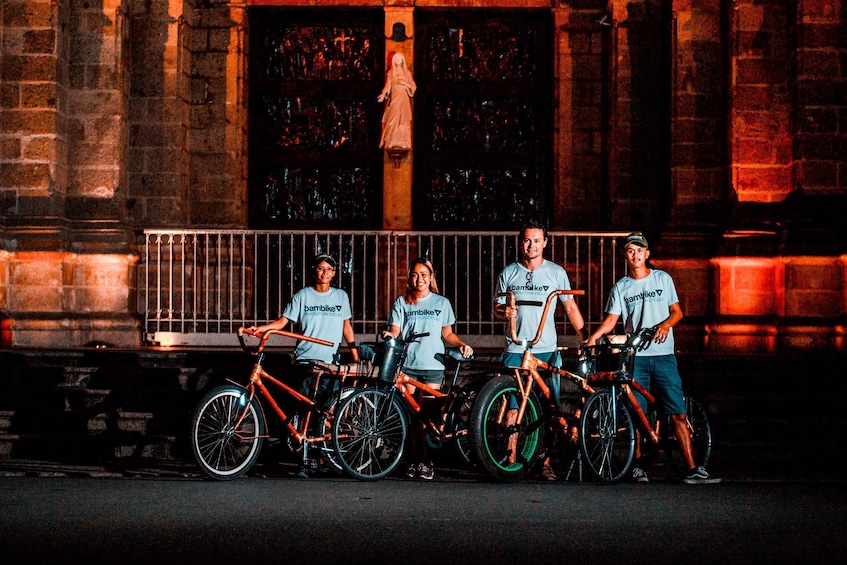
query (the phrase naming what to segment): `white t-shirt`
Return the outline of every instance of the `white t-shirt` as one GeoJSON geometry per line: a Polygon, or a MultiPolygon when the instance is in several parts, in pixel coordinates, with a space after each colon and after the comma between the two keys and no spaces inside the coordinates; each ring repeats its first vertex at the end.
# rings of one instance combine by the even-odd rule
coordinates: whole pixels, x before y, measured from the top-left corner
{"type": "MultiPolygon", "coordinates": [[[[516,301],[533,301],[540,302],[542,306],[523,305],[519,306],[516,322],[517,337],[531,341],[536,335],[545,303],[550,293],[555,290],[572,290],[566,270],[554,262],[546,260],[532,272],[519,262],[505,266],[498,279],[497,286],[497,294],[511,290],[515,295],[516,301]]],[[[555,351],[559,347],[555,319],[555,303],[553,303],[547,315],[540,340],[533,348],[533,352],[542,353],[555,351]]],[[[522,353],[524,349],[520,343],[515,344],[508,335],[506,353],[522,353]]],[[[558,298],[563,302],[572,299],[572,295],[563,295],[558,298]]],[[[496,303],[507,303],[507,297],[496,297],[496,303]]]]}
{"type": "Polygon", "coordinates": [[[294,356],[295,360],[315,360],[332,363],[334,355],[343,337],[343,322],[352,317],[349,297],[345,291],[332,287],[326,292],[319,292],[310,286],[298,291],[284,310],[283,315],[293,324],[298,323],[302,334],[332,342],[332,347],[301,340],[296,345],[294,356]]]}
{"type": "MultiPolygon", "coordinates": [[[[605,311],[622,317],[625,333],[631,334],[643,328],[653,327],[669,317],[669,307],[679,301],[672,277],[665,271],[652,269],[647,277],[638,280],[625,275],[612,288],[605,311]]],[[[645,356],[653,356],[674,354],[674,335],[671,327],[666,340],[662,343],[653,342],[646,350],[636,353],[645,356]]]]}
{"type": "Polygon", "coordinates": [[[401,327],[400,339],[405,339],[410,333],[419,334],[428,332],[429,335],[407,345],[407,357],[404,366],[411,369],[424,370],[444,370],[444,366],[434,357],[438,353],[444,353],[445,347],[442,338],[442,328],[455,323],[455,315],[450,301],[445,297],[434,293],[418,300],[416,304],[406,304],[404,295],[399,297],[394,302],[388,324],[401,327]]]}

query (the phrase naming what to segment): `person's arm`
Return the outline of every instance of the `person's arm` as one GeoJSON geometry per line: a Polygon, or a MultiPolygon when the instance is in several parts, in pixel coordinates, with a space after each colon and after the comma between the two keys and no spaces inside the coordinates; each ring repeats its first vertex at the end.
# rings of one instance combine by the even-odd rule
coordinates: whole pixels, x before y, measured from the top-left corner
{"type": "Polygon", "coordinates": [[[383,331],[382,336],[384,338],[390,336],[395,338],[399,337],[401,331],[401,327],[396,325],[390,325],[387,330],[383,331]]]}
{"type": "Polygon", "coordinates": [[[578,306],[574,299],[564,300],[564,306],[566,314],[571,325],[577,333],[581,342],[585,341],[587,334],[584,319],[578,306]]]}
{"type": "Polygon", "coordinates": [[[344,320],[343,327],[343,336],[347,344],[352,355],[353,361],[357,362],[359,359],[358,349],[355,340],[355,333],[349,318],[344,320]]]}
{"type": "Polygon", "coordinates": [[[653,339],[656,343],[663,343],[668,338],[671,328],[677,324],[683,317],[683,313],[679,302],[669,305],[669,316],[663,321],[656,326],[656,332],[653,339]]]}
{"type": "Polygon", "coordinates": [[[452,325],[442,326],[442,337],[445,343],[451,346],[459,349],[463,357],[470,357],[473,353],[473,348],[464,342],[454,333],[452,325]]]}
{"type": "Polygon", "coordinates": [[[596,344],[597,340],[613,331],[619,320],[619,315],[615,314],[607,313],[606,317],[594,333],[591,334],[585,344],[589,346],[596,344]]]}
{"type": "Polygon", "coordinates": [[[255,332],[260,333],[264,333],[270,330],[281,330],[285,328],[289,321],[284,315],[273,322],[264,325],[256,326],[252,326],[250,329],[255,332]]]}

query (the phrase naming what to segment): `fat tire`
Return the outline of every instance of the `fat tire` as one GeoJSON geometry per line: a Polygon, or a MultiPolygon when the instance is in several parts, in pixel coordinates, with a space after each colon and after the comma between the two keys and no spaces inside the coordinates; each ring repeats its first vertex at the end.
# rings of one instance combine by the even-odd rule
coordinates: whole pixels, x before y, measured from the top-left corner
{"type": "Polygon", "coordinates": [[[508,426],[505,419],[510,397],[519,398],[520,394],[514,378],[508,375],[501,375],[490,380],[481,388],[471,410],[469,424],[470,450],[478,466],[494,479],[505,482],[520,480],[528,474],[537,460],[537,455],[541,452],[544,434],[542,410],[539,401],[532,391],[529,395],[523,421],[516,425],[508,426]],[[509,437],[517,432],[517,441],[515,447],[516,456],[514,461],[510,461],[509,437]]]}

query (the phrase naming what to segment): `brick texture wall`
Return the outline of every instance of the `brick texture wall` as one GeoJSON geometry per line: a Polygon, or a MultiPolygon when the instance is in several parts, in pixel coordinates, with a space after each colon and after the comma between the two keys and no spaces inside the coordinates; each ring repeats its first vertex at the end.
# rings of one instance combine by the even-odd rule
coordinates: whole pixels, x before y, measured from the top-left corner
{"type": "MultiPolygon", "coordinates": [[[[482,12],[488,7],[551,11],[554,121],[554,229],[644,230],[655,243],[655,255],[676,277],[685,298],[692,345],[719,350],[775,350],[784,344],[810,348],[809,334],[826,334],[825,344],[843,347],[847,297],[845,267],[845,168],[847,149],[844,71],[846,57],[844,0],[562,0],[495,0],[457,4],[482,12]]],[[[76,344],[102,340],[139,344],[142,335],[136,314],[136,236],[142,228],[173,227],[247,228],[247,79],[251,61],[248,47],[250,5],[261,0],[5,0],[0,13],[0,313],[6,344],[76,344]]],[[[457,2],[385,2],[388,15],[401,11],[413,31],[415,8],[456,7],[457,2]]],[[[387,179],[385,189],[405,197],[387,201],[411,207],[411,175],[387,179]]],[[[260,3],[313,8],[325,4],[306,0],[267,0],[260,3]]],[[[337,1],[334,6],[375,5],[374,0],[337,1]]],[[[410,211],[391,209],[392,217],[412,217],[410,211]]]]}

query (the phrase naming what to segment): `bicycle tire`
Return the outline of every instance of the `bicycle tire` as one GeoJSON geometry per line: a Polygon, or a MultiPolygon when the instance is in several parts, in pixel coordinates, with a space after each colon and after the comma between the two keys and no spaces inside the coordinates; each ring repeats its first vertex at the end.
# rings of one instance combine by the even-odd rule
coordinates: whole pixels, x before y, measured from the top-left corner
{"type": "MultiPolygon", "coordinates": [[[[332,435],[332,424],[337,406],[357,390],[355,387],[347,387],[341,391],[339,395],[333,395],[324,408],[327,415],[321,415],[319,419],[315,433],[323,435],[332,435]]],[[[315,444],[316,448],[320,451],[331,472],[338,474],[343,473],[343,468],[337,457],[334,445],[330,438],[315,444]]]]}
{"type": "MultiPolygon", "coordinates": [[[[695,465],[706,467],[710,458],[712,445],[712,439],[711,428],[707,414],[698,400],[687,396],[685,398],[687,419],[695,465]]],[[[675,436],[672,423],[668,422],[665,428],[668,434],[665,439],[666,445],[666,452],[672,466],[677,473],[681,475],[689,470],[683,458],[679,444],[675,436]]]]}
{"type": "Polygon", "coordinates": [[[506,420],[509,411],[507,408],[510,398],[519,398],[520,393],[513,377],[504,375],[489,380],[479,391],[470,414],[469,431],[471,452],[478,466],[492,477],[500,481],[517,481],[527,475],[536,462],[542,445],[543,431],[541,406],[534,393],[530,392],[522,422],[510,425],[506,420]],[[514,448],[510,447],[510,438],[516,438],[513,443],[514,448]]]}
{"type": "Polygon", "coordinates": [[[362,389],[351,395],[339,405],[333,425],[333,444],[339,464],[347,474],[359,480],[370,481],[385,477],[395,470],[403,455],[408,426],[406,414],[395,395],[385,391],[376,389],[362,389]]]}
{"type": "Polygon", "coordinates": [[[453,420],[454,448],[459,457],[460,461],[469,468],[475,467],[475,461],[471,447],[469,427],[471,411],[479,391],[475,388],[465,389],[463,402],[452,416],[453,420]]]}
{"type": "Polygon", "coordinates": [[[231,385],[224,385],[209,391],[203,398],[195,410],[192,421],[191,438],[192,451],[200,468],[208,477],[219,480],[232,480],[246,473],[256,461],[261,451],[266,433],[266,424],[262,409],[257,399],[248,402],[248,392],[241,388],[231,385]]]}
{"type": "Polygon", "coordinates": [[[621,398],[612,395],[621,391],[616,387],[598,389],[587,398],[582,408],[579,429],[579,437],[580,447],[586,464],[591,472],[601,481],[607,483],[615,483],[622,479],[631,467],[636,448],[636,434],[629,408],[621,398]],[[613,412],[613,399],[617,405],[613,412]]]}
{"type": "Polygon", "coordinates": [[[424,436],[428,449],[438,451],[451,444],[459,463],[471,469],[474,465],[474,461],[470,448],[470,443],[468,431],[468,424],[470,411],[477,393],[477,389],[463,389],[459,397],[453,400],[448,412],[444,417],[445,421],[444,426],[449,439],[442,439],[428,429],[424,436]]]}

